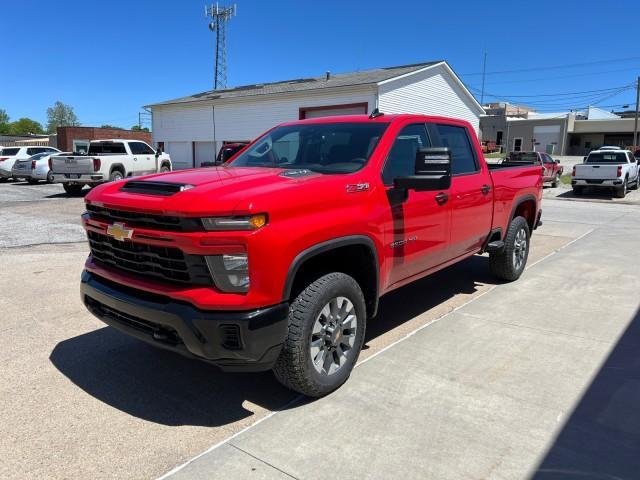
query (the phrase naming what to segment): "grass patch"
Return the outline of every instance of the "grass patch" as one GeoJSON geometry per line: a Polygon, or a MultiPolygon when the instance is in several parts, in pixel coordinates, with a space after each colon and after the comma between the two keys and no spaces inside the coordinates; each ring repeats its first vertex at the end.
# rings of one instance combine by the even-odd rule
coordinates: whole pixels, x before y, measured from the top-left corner
{"type": "Polygon", "coordinates": [[[502,159],[506,157],[506,153],[495,152],[493,153],[489,153],[484,155],[485,158],[500,158],[502,159]]]}
{"type": "Polygon", "coordinates": [[[561,183],[566,185],[571,184],[571,178],[572,178],[571,174],[565,174],[560,177],[560,181],[561,183]]]}

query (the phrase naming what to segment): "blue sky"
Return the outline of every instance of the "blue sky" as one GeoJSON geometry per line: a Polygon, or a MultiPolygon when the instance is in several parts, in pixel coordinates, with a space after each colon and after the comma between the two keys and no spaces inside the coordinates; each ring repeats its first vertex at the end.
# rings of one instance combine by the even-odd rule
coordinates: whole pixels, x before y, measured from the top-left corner
{"type": "MultiPolygon", "coordinates": [[[[470,87],[480,89],[483,52],[488,52],[486,92],[530,104],[547,111],[594,103],[607,107],[635,103],[635,92],[631,89],[619,93],[613,88],[631,84],[640,73],[640,44],[636,19],[640,17],[640,2],[632,0],[603,1],[469,2],[444,2],[435,0],[391,1],[279,1],[237,0],[239,14],[230,23],[228,41],[228,86],[323,75],[327,69],[335,73],[445,58],[470,87]],[[606,89],[613,90],[572,96],[552,96],[559,93],[580,92],[606,89]]],[[[46,122],[46,109],[58,99],[73,106],[83,125],[113,124],[128,128],[137,122],[140,106],[209,89],[212,81],[213,36],[207,29],[202,0],[140,0],[97,2],[74,0],[51,2],[22,0],[18,2],[3,2],[2,17],[3,54],[0,81],[0,105],[14,120],[24,116],[46,122]]]]}

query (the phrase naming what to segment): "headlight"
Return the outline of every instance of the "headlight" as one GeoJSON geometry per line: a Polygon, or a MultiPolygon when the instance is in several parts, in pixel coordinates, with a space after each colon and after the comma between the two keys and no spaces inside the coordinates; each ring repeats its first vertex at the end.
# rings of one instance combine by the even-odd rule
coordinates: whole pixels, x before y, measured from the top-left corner
{"type": "Polygon", "coordinates": [[[249,288],[249,277],[248,258],[246,253],[241,254],[229,254],[210,256],[206,256],[206,261],[215,283],[218,288],[224,292],[237,293],[246,293],[249,288]]]}
{"type": "Polygon", "coordinates": [[[201,220],[204,228],[209,231],[227,231],[250,230],[256,230],[266,225],[267,221],[267,214],[255,214],[257,215],[245,216],[223,217],[216,217],[202,218],[201,220]]]}

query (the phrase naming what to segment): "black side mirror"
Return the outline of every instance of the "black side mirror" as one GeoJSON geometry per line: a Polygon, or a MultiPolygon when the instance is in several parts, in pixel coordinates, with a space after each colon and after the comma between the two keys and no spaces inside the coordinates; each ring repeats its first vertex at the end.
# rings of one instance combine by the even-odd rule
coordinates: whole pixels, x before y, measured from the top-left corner
{"type": "Polygon", "coordinates": [[[588,157],[586,156],[584,156],[583,159],[583,163],[585,163],[588,157]]]}
{"type": "Polygon", "coordinates": [[[398,189],[411,189],[417,191],[426,191],[445,190],[449,188],[451,184],[451,153],[449,147],[432,147],[419,149],[416,153],[415,162],[415,175],[404,177],[398,177],[394,179],[394,187],[398,189]]]}

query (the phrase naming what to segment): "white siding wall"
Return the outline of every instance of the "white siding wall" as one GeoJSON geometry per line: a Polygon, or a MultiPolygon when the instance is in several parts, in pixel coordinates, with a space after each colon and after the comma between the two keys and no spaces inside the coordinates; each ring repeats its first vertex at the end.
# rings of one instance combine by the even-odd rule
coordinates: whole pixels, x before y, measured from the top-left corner
{"type": "MultiPolygon", "coordinates": [[[[166,145],[171,142],[210,142],[214,140],[213,108],[215,104],[215,136],[217,153],[223,141],[252,140],[265,131],[277,124],[299,119],[299,107],[324,106],[367,102],[369,112],[375,107],[375,95],[373,87],[361,87],[357,89],[343,89],[329,93],[318,93],[305,92],[293,95],[279,95],[261,99],[237,99],[232,101],[191,105],[173,105],[153,107],[153,143],[162,142],[166,145]]],[[[172,158],[175,165],[192,165],[192,154],[189,149],[188,158],[172,158]]]]}
{"type": "Polygon", "coordinates": [[[379,110],[385,113],[410,113],[436,115],[458,118],[468,121],[473,125],[477,133],[479,133],[479,117],[480,113],[472,101],[458,84],[451,77],[444,67],[438,66],[419,73],[385,83],[379,86],[379,110]]]}

